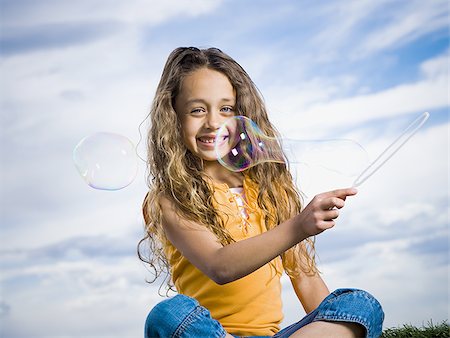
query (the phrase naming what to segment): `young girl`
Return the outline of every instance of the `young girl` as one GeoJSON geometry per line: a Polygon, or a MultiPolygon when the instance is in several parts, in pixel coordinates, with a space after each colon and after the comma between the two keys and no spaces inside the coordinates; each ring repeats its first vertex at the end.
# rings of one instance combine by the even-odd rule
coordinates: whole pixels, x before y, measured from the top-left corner
{"type": "Polygon", "coordinates": [[[220,50],[213,48],[201,50],[192,47],[175,49],[170,55],[164,69],[150,113],[151,125],[148,137],[150,189],[143,203],[143,210],[147,235],[139,244],[149,243],[150,247],[149,263],[155,270],[157,276],[162,272],[168,272],[178,294],[156,305],[148,315],[145,327],[145,337],[216,337],[249,336],[302,337],[379,337],[384,316],[380,303],[364,290],[340,289],[331,294],[319,274],[314,259],[314,246],[311,237],[333,227],[346,198],[356,194],[356,190],[351,188],[327,192],[316,196],[306,207],[302,208],[298,194],[286,165],[278,163],[263,163],[239,173],[228,170],[218,162],[214,151],[215,137],[220,126],[232,116],[244,115],[252,119],[267,136],[279,136],[269,121],[264,103],[255,85],[240,65],[220,50]],[[280,331],[279,325],[283,317],[282,311],[280,278],[284,270],[288,274],[299,300],[308,314],[300,321],[280,331]]]}

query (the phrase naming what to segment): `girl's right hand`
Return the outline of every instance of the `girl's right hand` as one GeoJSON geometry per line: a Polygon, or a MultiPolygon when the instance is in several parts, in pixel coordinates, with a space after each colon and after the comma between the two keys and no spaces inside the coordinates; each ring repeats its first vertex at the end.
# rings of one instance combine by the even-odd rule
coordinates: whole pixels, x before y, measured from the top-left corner
{"type": "Polygon", "coordinates": [[[357,191],[355,188],[348,188],[346,189],[340,189],[316,195],[298,216],[303,232],[305,232],[308,237],[317,235],[330,228],[335,225],[335,220],[339,215],[339,209],[344,208],[346,197],[356,195],[357,191]]]}

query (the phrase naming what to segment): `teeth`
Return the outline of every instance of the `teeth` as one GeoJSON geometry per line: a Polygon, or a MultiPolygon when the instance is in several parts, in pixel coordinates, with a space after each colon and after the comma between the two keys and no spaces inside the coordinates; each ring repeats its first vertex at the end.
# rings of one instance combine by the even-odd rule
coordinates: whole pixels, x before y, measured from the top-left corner
{"type": "Polygon", "coordinates": [[[206,143],[214,143],[215,139],[208,139],[200,138],[200,141],[206,143]]]}
{"type": "MultiPolygon", "coordinates": [[[[215,138],[207,138],[202,137],[198,138],[201,142],[206,143],[213,143],[215,142],[215,138]]],[[[227,137],[226,136],[222,138],[224,139],[223,140],[227,137]]]]}

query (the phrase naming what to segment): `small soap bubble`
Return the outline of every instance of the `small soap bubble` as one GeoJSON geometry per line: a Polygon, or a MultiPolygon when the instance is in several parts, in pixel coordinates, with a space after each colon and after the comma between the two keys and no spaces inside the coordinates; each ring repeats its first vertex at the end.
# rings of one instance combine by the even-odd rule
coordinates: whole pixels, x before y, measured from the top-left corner
{"type": "Polygon", "coordinates": [[[135,145],[126,137],[122,135],[108,132],[98,132],[84,138],[77,144],[73,151],[73,160],[78,171],[81,176],[90,187],[101,190],[119,190],[131,184],[137,175],[138,165],[138,158],[135,145]]]}

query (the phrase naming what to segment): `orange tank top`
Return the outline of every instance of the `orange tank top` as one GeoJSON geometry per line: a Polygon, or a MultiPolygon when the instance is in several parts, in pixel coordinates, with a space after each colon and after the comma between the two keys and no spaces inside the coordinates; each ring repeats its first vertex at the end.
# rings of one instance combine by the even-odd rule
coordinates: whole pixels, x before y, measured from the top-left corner
{"type": "MultiPolygon", "coordinates": [[[[227,332],[231,334],[244,336],[249,335],[272,335],[280,330],[279,325],[283,318],[281,296],[281,286],[280,279],[282,272],[281,258],[279,257],[250,274],[236,281],[222,285],[218,285],[189,262],[175,247],[168,243],[165,249],[167,257],[171,266],[172,279],[178,292],[197,299],[199,303],[210,311],[212,317],[220,322],[227,332]]],[[[226,184],[214,184],[214,201],[216,208],[225,221],[225,226],[235,241],[239,241],[266,232],[263,215],[256,202],[257,194],[257,185],[246,177],[244,180],[243,195],[246,201],[242,203],[241,197],[235,195],[226,184]]]]}

